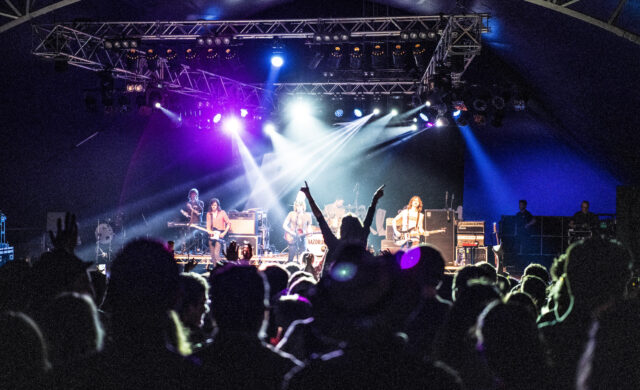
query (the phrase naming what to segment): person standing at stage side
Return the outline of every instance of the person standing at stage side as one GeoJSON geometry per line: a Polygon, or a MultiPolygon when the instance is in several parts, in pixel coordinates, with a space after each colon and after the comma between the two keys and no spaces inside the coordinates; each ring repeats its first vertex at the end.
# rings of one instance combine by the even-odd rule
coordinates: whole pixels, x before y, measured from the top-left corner
{"type": "Polygon", "coordinates": [[[189,224],[197,224],[202,222],[202,216],[204,209],[204,204],[199,198],[199,192],[196,188],[192,188],[189,192],[188,196],[188,200],[186,204],[186,210],[183,210],[183,214],[189,219],[189,224]]]}
{"type": "Polygon", "coordinates": [[[384,185],[380,186],[374,194],[363,224],[355,215],[349,213],[343,217],[340,226],[340,239],[337,238],[332,231],[315,201],[311,195],[307,182],[305,180],[305,185],[300,191],[305,194],[309,202],[311,209],[319,224],[326,245],[328,249],[325,266],[330,267],[333,263],[333,255],[341,241],[349,241],[351,244],[356,242],[366,249],[368,237],[378,201],[384,194],[384,185]]]}
{"type": "Polygon", "coordinates": [[[304,198],[297,197],[297,198],[293,206],[293,211],[289,212],[283,224],[283,228],[285,231],[285,239],[289,245],[288,256],[288,262],[291,262],[299,256],[306,249],[305,236],[309,232],[309,228],[311,224],[311,216],[306,211],[306,206],[304,198]]]}
{"type": "Polygon", "coordinates": [[[392,226],[396,237],[401,237],[401,240],[407,244],[420,243],[420,237],[424,232],[424,217],[422,213],[423,202],[419,196],[413,196],[406,207],[394,218],[392,226]],[[401,233],[398,229],[398,222],[401,222],[401,233]],[[402,236],[407,233],[410,234],[405,238],[402,236]]]}
{"type": "Polygon", "coordinates": [[[220,253],[223,240],[230,228],[230,221],[226,212],[221,207],[219,199],[213,198],[211,201],[210,211],[206,215],[206,230],[218,232],[219,236],[216,238],[214,234],[210,234],[209,241],[209,247],[211,254],[211,259],[214,268],[220,259],[220,253]]]}
{"type": "Polygon", "coordinates": [[[527,200],[519,200],[519,211],[516,215],[516,224],[517,248],[519,253],[529,253],[531,237],[533,228],[537,220],[533,216],[527,209],[527,200]]]}
{"type": "Polygon", "coordinates": [[[588,201],[584,200],[581,205],[581,210],[575,213],[571,219],[568,226],[572,229],[583,230],[590,230],[598,226],[599,220],[597,216],[593,213],[588,210],[590,205],[588,201]]]}

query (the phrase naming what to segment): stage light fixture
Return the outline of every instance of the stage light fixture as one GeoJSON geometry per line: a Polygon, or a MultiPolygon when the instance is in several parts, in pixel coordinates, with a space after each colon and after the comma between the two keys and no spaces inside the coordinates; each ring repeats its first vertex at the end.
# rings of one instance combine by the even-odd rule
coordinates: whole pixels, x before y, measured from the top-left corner
{"type": "Polygon", "coordinates": [[[371,51],[370,58],[371,56],[371,64],[374,69],[379,69],[384,67],[386,62],[384,46],[380,43],[375,43],[371,51]]]}
{"type": "Polygon", "coordinates": [[[355,108],[353,112],[356,117],[358,118],[362,117],[363,113],[359,108],[355,108]]]}
{"type": "Polygon", "coordinates": [[[205,39],[202,37],[198,37],[196,41],[198,45],[203,46],[205,45],[205,39]]]}
{"type": "Polygon", "coordinates": [[[284,60],[282,56],[278,54],[276,54],[271,57],[271,65],[277,68],[279,68],[284,64],[284,60]]]}
{"type": "Polygon", "coordinates": [[[428,122],[429,120],[428,116],[425,113],[421,112],[419,114],[420,120],[421,118],[424,122],[428,122]]]}
{"type": "Polygon", "coordinates": [[[418,35],[419,39],[423,40],[427,39],[427,33],[423,31],[419,32],[418,35]]]}
{"type": "Polygon", "coordinates": [[[226,132],[231,133],[238,133],[242,128],[242,124],[240,120],[235,117],[231,117],[226,119],[223,123],[223,128],[226,132]]]}
{"type": "Polygon", "coordinates": [[[405,41],[408,40],[409,40],[409,33],[404,31],[400,33],[400,39],[405,41]]]}
{"type": "Polygon", "coordinates": [[[246,117],[248,114],[248,110],[244,108],[241,108],[240,110],[240,114],[242,118],[246,117]]]}
{"type": "Polygon", "coordinates": [[[276,133],[276,128],[274,124],[270,123],[266,123],[263,127],[263,130],[266,135],[271,136],[275,135],[276,133]]]}
{"type": "Polygon", "coordinates": [[[159,102],[155,102],[154,107],[159,109],[160,108],[162,107],[162,104],[159,102]]]}
{"type": "Polygon", "coordinates": [[[414,40],[418,39],[418,33],[414,31],[413,31],[409,33],[409,38],[410,40],[414,40]]]}
{"type": "Polygon", "coordinates": [[[218,37],[215,37],[213,41],[214,41],[214,44],[218,46],[222,45],[222,38],[218,37]]]}
{"type": "Polygon", "coordinates": [[[222,118],[222,114],[221,113],[217,113],[213,118],[213,122],[216,123],[220,122],[221,118],[222,118]]]}
{"type": "Polygon", "coordinates": [[[135,85],[133,84],[127,84],[126,87],[126,91],[130,93],[134,92],[135,90],[135,85]]]}
{"type": "Polygon", "coordinates": [[[103,44],[105,49],[107,49],[109,50],[113,48],[113,42],[109,40],[105,40],[103,44]]]}
{"type": "Polygon", "coordinates": [[[414,124],[410,126],[410,128],[412,131],[416,131],[418,130],[418,126],[415,124],[414,124]]]}
{"type": "Polygon", "coordinates": [[[392,52],[392,58],[393,66],[396,68],[403,68],[406,64],[406,58],[405,60],[406,51],[403,46],[402,44],[396,44],[393,51],[392,52]]]}
{"type": "Polygon", "coordinates": [[[340,63],[342,59],[342,47],[340,46],[334,46],[334,47],[331,53],[331,57],[329,61],[330,66],[334,69],[338,69],[340,67],[340,63]]]}
{"type": "Polygon", "coordinates": [[[418,120],[417,117],[413,117],[415,118],[412,118],[412,121],[415,123],[417,123],[418,120]]]}
{"type": "Polygon", "coordinates": [[[454,118],[456,118],[460,116],[461,112],[460,110],[455,110],[457,111],[454,111],[452,115],[453,115],[454,118]]]}
{"type": "Polygon", "coordinates": [[[363,50],[362,46],[358,45],[354,45],[350,53],[350,67],[353,69],[358,69],[361,67],[362,63],[363,50]]]}
{"type": "Polygon", "coordinates": [[[380,109],[376,108],[373,109],[373,114],[375,115],[379,115],[380,113],[380,109]]]}
{"type": "Polygon", "coordinates": [[[345,112],[341,109],[337,109],[334,113],[334,116],[338,118],[342,117],[344,113],[345,112]]]}
{"type": "Polygon", "coordinates": [[[301,100],[297,100],[292,102],[290,106],[289,112],[294,119],[305,119],[310,116],[312,111],[310,105],[307,101],[301,100]]]}
{"type": "Polygon", "coordinates": [[[392,109],[390,113],[392,117],[393,116],[397,116],[398,114],[398,110],[396,109],[392,109]]]}
{"type": "Polygon", "coordinates": [[[439,115],[436,117],[435,126],[438,127],[445,127],[449,125],[449,120],[443,115],[439,115]]]}
{"type": "Polygon", "coordinates": [[[420,43],[415,43],[413,47],[412,53],[414,60],[415,63],[418,68],[422,69],[426,68],[427,64],[427,62],[425,56],[426,50],[424,46],[420,43]]]}
{"type": "Polygon", "coordinates": [[[225,45],[230,45],[231,41],[232,40],[228,37],[223,37],[222,42],[225,45]]]}

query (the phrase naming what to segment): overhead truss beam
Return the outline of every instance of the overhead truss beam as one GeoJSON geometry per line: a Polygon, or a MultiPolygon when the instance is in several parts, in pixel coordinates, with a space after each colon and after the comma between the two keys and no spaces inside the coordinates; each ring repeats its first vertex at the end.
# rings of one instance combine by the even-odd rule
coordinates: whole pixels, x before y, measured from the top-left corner
{"type": "Polygon", "coordinates": [[[423,31],[440,30],[447,24],[450,18],[467,18],[480,19],[484,27],[484,33],[488,31],[488,14],[470,14],[466,15],[409,16],[356,18],[307,19],[283,19],[212,21],[166,21],[144,22],[93,22],[65,23],[64,25],[102,38],[117,37],[139,38],[144,41],[161,40],[193,40],[200,36],[211,35],[228,36],[238,40],[251,39],[312,39],[315,34],[348,32],[352,38],[381,38],[397,36],[406,31],[417,30],[423,31]]]}
{"type": "Polygon", "coordinates": [[[35,1],[25,0],[26,1],[12,0],[4,0],[4,1],[10,9],[10,12],[0,12],[0,22],[6,22],[0,25],[0,33],[1,33],[28,21],[63,7],[79,2],[80,0],[64,0],[58,1],[38,9],[34,9],[33,4],[34,6],[35,1]],[[25,12],[20,12],[21,8],[25,12]]]}
{"type": "Polygon", "coordinates": [[[33,26],[33,54],[42,58],[64,61],[73,66],[97,72],[108,71],[115,77],[131,81],[161,84],[167,90],[185,95],[207,99],[234,99],[248,105],[256,105],[274,109],[276,94],[390,95],[413,94],[428,90],[434,75],[454,57],[462,59],[464,66],[452,74],[452,82],[459,82],[461,75],[481,49],[481,33],[489,31],[487,14],[420,16],[371,18],[280,20],[234,21],[69,23],[33,26]],[[176,69],[166,58],[158,57],[156,67],[149,66],[142,51],[137,52],[139,58],[133,66],[127,63],[124,50],[108,50],[104,48],[104,40],[116,37],[137,38],[145,41],[195,39],[205,33],[232,34],[235,39],[290,38],[312,38],[317,33],[348,32],[351,37],[371,37],[375,39],[397,36],[404,32],[419,31],[435,28],[440,40],[423,76],[414,80],[400,80],[396,77],[371,81],[357,81],[310,83],[280,83],[270,88],[242,83],[213,73],[183,65],[176,69]]]}
{"type": "Polygon", "coordinates": [[[548,0],[524,0],[530,3],[564,14],[595,26],[624,38],[632,42],[640,45],[640,35],[638,35],[613,25],[613,24],[619,15],[626,1],[627,0],[620,0],[616,9],[606,22],[572,9],[568,8],[569,2],[560,5],[548,0]]]}

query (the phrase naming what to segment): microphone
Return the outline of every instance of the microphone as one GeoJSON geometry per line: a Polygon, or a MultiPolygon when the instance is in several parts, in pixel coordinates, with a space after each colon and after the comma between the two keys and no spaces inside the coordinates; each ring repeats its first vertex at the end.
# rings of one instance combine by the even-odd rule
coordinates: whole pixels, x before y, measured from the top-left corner
{"type": "Polygon", "coordinates": [[[454,199],[455,195],[456,194],[452,193],[451,202],[451,210],[453,207],[454,199]]]}
{"type": "Polygon", "coordinates": [[[445,200],[445,208],[447,208],[448,204],[448,191],[446,191],[445,200]]]}

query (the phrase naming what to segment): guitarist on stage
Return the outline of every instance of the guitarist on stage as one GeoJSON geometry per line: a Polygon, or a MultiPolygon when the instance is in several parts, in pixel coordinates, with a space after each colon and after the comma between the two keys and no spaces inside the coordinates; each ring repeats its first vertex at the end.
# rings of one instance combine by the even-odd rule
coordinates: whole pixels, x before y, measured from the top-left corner
{"type": "Polygon", "coordinates": [[[405,242],[403,245],[411,246],[420,242],[420,238],[424,233],[424,217],[422,211],[423,203],[419,196],[413,196],[406,207],[394,218],[392,226],[396,237],[401,237],[405,242]],[[402,232],[398,231],[398,225],[400,225],[402,232]]]}
{"type": "Polygon", "coordinates": [[[214,268],[220,259],[220,254],[222,242],[230,228],[230,221],[227,213],[223,210],[221,208],[219,199],[213,198],[211,201],[210,211],[206,215],[206,229],[211,232],[209,238],[209,246],[211,254],[211,259],[214,268]]]}
{"type": "Polygon", "coordinates": [[[304,198],[299,198],[294,202],[293,211],[289,212],[283,224],[283,228],[285,232],[285,238],[289,245],[288,256],[288,262],[292,262],[300,254],[306,250],[305,235],[309,232],[309,228],[311,224],[311,215],[306,212],[306,206],[304,198]]]}

